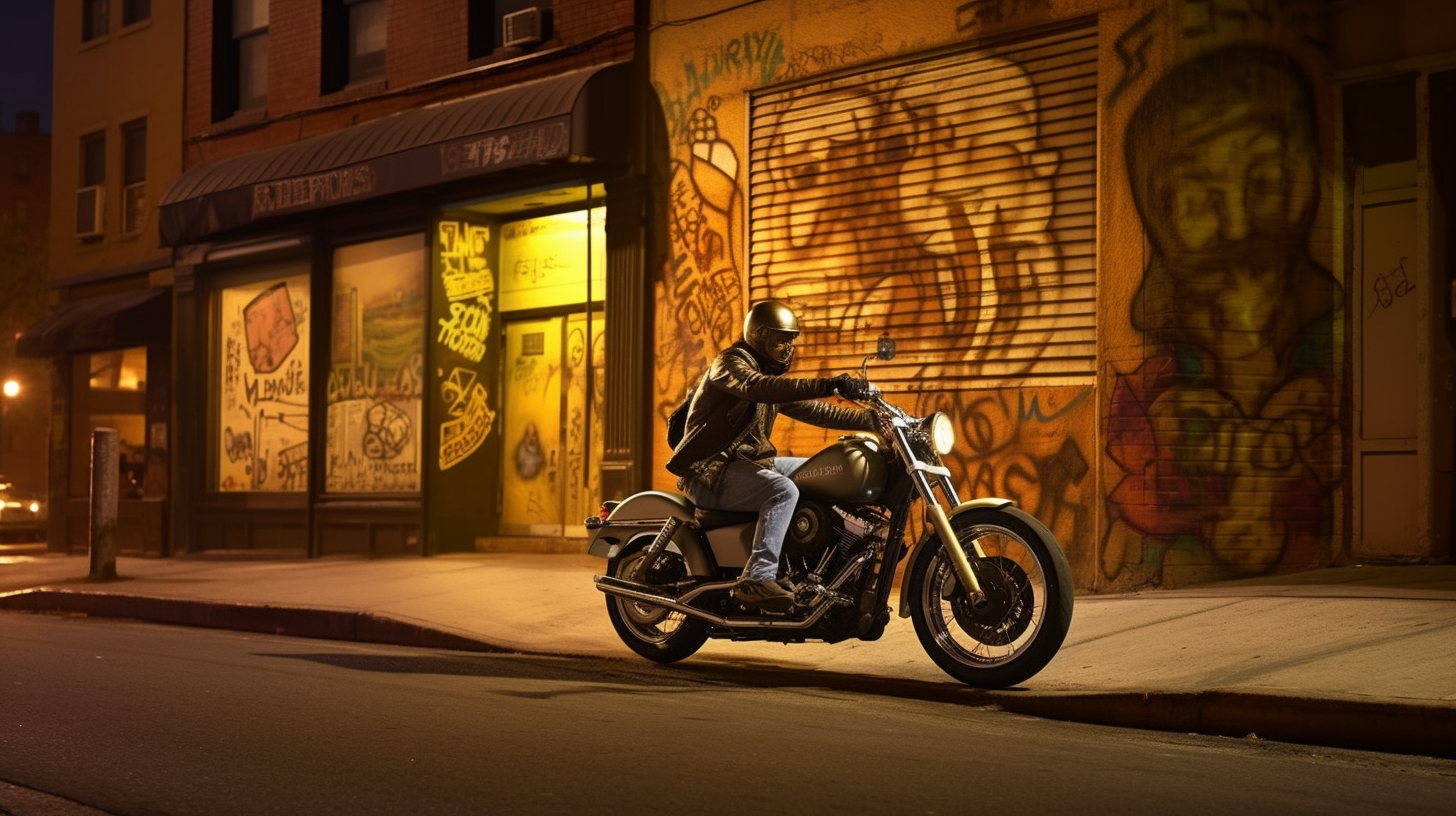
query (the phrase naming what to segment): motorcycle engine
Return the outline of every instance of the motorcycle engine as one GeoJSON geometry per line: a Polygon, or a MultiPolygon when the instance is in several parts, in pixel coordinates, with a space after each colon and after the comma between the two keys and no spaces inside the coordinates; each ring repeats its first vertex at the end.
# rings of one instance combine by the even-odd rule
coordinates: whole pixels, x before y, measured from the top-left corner
{"type": "Polygon", "coordinates": [[[824,504],[812,501],[800,503],[796,508],[785,537],[784,553],[791,556],[808,557],[818,553],[828,546],[838,542],[845,531],[843,517],[824,504]]]}
{"type": "Polygon", "coordinates": [[[801,502],[796,508],[785,537],[783,555],[791,574],[805,575],[815,573],[826,578],[836,572],[850,557],[861,549],[878,526],[829,504],[811,500],[801,502]]]}

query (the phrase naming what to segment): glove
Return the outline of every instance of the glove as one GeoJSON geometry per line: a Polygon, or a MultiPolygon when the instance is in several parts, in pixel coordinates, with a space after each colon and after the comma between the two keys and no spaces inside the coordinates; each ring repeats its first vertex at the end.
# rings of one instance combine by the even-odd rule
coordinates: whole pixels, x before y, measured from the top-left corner
{"type": "Polygon", "coordinates": [[[831,379],[830,382],[835,392],[847,399],[855,401],[866,400],[879,395],[879,390],[867,381],[856,378],[848,374],[842,374],[831,379]]]}

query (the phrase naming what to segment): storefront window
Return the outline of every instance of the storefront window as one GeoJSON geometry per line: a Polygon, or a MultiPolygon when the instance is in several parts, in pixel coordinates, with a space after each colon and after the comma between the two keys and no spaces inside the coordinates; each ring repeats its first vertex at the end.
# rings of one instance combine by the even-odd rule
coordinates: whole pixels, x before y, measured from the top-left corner
{"type": "Polygon", "coordinates": [[[118,432],[120,477],[119,490],[122,498],[142,498],[145,480],[146,442],[145,393],[147,372],[145,347],[95,353],[89,356],[88,434],[99,428],[112,428],[118,432]]]}
{"type": "Polygon", "coordinates": [[[500,308],[504,312],[579,304],[585,301],[600,302],[605,299],[605,207],[556,214],[508,223],[502,226],[500,308]]]}
{"type": "Polygon", "coordinates": [[[279,267],[262,279],[221,289],[217,295],[218,339],[213,367],[217,395],[214,414],[215,488],[221,491],[252,491],[299,492],[306,490],[308,470],[309,368],[309,274],[288,274],[306,268],[302,263],[279,267]]]}
{"type": "Polygon", "coordinates": [[[326,488],[329,492],[414,492],[420,489],[422,398],[425,310],[425,236],[415,235],[338,248],[334,255],[330,369],[328,382],[326,488]]]}

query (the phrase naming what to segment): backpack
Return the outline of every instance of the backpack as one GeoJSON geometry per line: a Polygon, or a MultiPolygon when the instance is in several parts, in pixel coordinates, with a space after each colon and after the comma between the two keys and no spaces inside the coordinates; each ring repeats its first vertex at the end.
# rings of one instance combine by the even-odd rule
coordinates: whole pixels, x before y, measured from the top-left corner
{"type": "Polygon", "coordinates": [[[669,416],[667,426],[667,440],[670,448],[675,451],[685,435],[686,425],[692,402],[702,384],[701,377],[696,386],[689,389],[683,401],[669,416]]]}

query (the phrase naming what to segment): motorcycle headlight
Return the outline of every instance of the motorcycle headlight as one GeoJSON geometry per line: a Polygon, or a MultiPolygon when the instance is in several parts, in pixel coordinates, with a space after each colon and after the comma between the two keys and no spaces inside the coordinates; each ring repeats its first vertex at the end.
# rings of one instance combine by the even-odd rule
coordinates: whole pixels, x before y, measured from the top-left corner
{"type": "Polygon", "coordinates": [[[955,443],[955,434],[953,424],[949,417],[944,413],[936,412],[926,419],[926,425],[935,453],[939,456],[945,456],[953,451],[955,443]]]}

